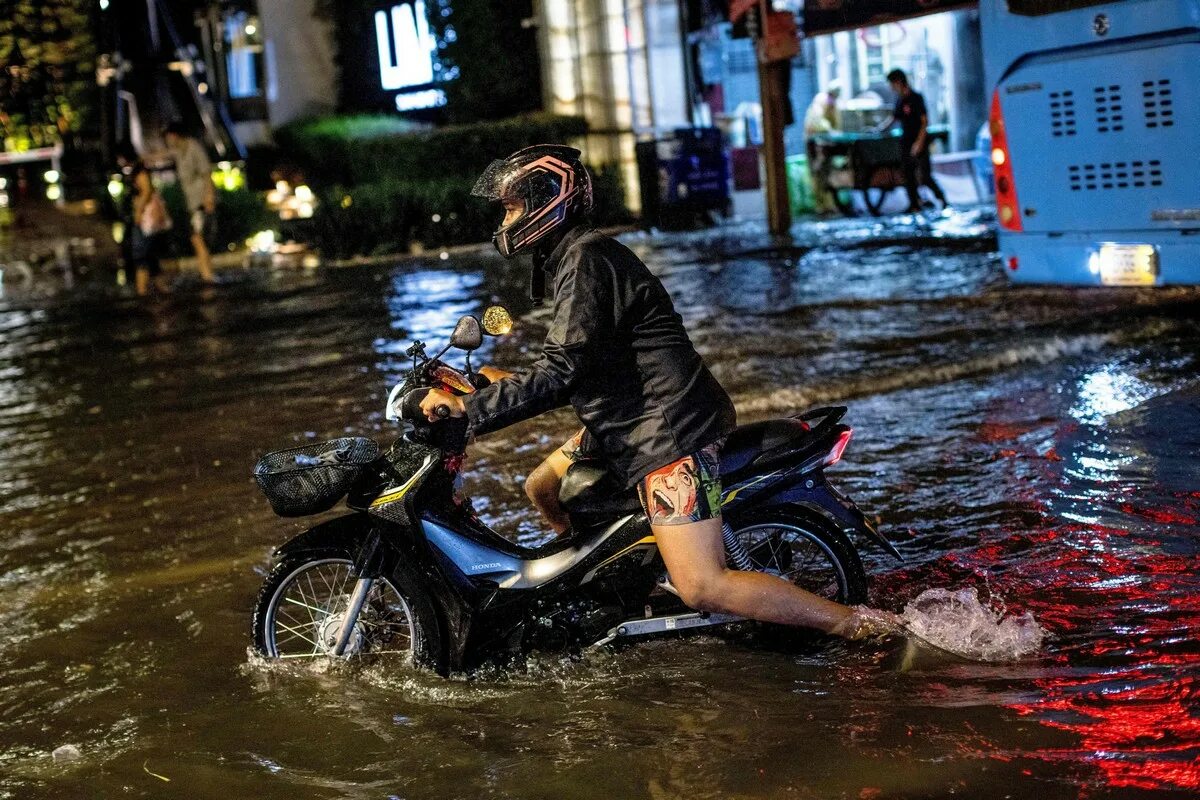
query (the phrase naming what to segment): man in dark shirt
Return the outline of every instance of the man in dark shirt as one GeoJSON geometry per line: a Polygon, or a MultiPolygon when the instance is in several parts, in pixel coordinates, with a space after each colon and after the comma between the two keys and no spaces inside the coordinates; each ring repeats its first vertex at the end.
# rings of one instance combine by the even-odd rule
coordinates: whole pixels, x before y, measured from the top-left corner
{"type": "Polygon", "coordinates": [[[923,208],[918,193],[918,185],[927,186],[943,206],[948,205],[943,191],[932,177],[927,126],[928,122],[926,105],[922,95],[912,89],[904,72],[894,68],[887,76],[889,84],[898,97],[891,120],[885,125],[885,129],[897,124],[901,125],[901,158],[906,190],[909,200],[909,212],[918,212],[923,208]]]}
{"type": "Polygon", "coordinates": [[[539,145],[492,163],[477,183],[473,193],[502,204],[506,215],[492,241],[506,258],[528,251],[534,258],[531,287],[537,300],[551,286],[555,308],[540,359],[518,373],[489,372],[494,383],[464,398],[433,388],[419,406],[432,423],[443,406],[455,417],[467,416],[470,433],[480,436],[569,403],[585,427],[530,475],[526,491],[556,532],[566,529],[567,519],[556,499],[560,481],[574,459],[602,458],[613,475],[630,488],[636,487],[672,583],[686,604],[698,610],[729,613],[762,621],[809,627],[851,638],[897,629],[897,618],[869,607],[850,608],[817,596],[777,576],[726,568],[721,515],[720,446],[736,425],[733,403],[697,354],[665,288],[632,251],[586,222],[593,206],[591,180],[575,149],[558,145],[539,145]]]}

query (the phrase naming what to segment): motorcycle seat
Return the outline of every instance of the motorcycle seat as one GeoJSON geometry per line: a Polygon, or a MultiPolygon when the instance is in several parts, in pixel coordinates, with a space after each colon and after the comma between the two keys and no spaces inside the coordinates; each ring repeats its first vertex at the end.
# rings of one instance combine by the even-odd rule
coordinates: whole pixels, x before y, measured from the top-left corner
{"type": "Polygon", "coordinates": [[[720,453],[720,468],[722,483],[726,485],[741,477],[740,473],[752,466],[763,470],[767,465],[764,460],[754,465],[755,460],[764,455],[770,460],[773,452],[784,453],[793,452],[798,448],[800,441],[809,435],[810,427],[804,421],[793,418],[784,418],[753,423],[737,427],[727,438],[720,453]]]}
{"type": "Polygon", "coordinates": [[[559,491],[559,502],[569,513],[593,516],[615,517],[640,510],[641,506],[636,490],[626,488],[598,461],[580,461],[571,465],[563,477],[559,491]]]}

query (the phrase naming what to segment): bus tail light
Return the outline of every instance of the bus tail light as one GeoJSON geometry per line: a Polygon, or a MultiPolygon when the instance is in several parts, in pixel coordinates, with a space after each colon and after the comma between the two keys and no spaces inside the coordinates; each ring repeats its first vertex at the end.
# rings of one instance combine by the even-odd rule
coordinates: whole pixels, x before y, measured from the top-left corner
{"type": "Polygon", "coordinates": [[[991,159],[993,164],[997,209],[1000,224],[1006,230],[1019,232],[1023,229],[1008,145],[999,92],[997,89],[993,94],[990,116],[990,129],[992,141],[991,159]]]}

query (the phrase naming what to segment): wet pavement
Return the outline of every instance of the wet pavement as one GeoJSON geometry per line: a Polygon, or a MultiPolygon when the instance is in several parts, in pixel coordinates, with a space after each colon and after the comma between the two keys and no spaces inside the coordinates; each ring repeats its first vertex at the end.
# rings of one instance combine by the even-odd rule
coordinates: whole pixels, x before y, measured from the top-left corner
{"type": "MultiPolygon", "coordinates": [[[[496,258],[470,254],[370,268],[241,273],[219,290],[183,290],[145,303],[86,286],[59,293],[9,291],[0,312],[0,797],[377,798],[1086,797],[1195,796],[1200,790],[1200,571],[1200,376],[1200,292],[1009,287],[986,225],[967,213],[931,225],[853,220],[806,226],[792,248],[771,247],[757,228],[625,237],[670,289],[697,345],[748,421],[834,401],[847,403],[856,435],[833,478],[897,538],[906,564],[869,552],[873,603],[897,611],[928,587],[974,588],[991,604],[1033,614],[1049,634],[1041,653],[1015,662],[980,664],[930,658],[907,664],[892,643],[846,645],[820,640],[774,649],[714,636],[651,643],[569,662],[542,656],[520,671],[451,679],[386,666],[273,669],[247,657],[249,615],[269,552],[301,527],[273,516],[248,475],[258,455],[293,443],[351,433],[391,439],[381,408],[410,340],[444,341],[458,316],[502,300],[522,317],[513,336],[488,343],[484,361],[519,365],[537,351],[547,312],[530,312],[520,274],[496,258]],[[79,751],[55,762],[50,752],[69,743],[79,751]]],[[[493,526],[530,544],[543,537],[519,489],[526,472],[572,428],[562,411],[486,438],[475,447],[466,487],[493,526]]]]}

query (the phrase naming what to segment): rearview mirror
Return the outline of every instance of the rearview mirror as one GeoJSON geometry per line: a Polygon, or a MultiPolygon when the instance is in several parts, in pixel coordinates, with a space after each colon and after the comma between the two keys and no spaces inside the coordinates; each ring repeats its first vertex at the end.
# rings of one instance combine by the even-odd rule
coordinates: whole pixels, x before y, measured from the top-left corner
{"type": "Polygon", "coordinates": [[[510,332],[513,326],[513,320],[509,312],[503,306],[495,305],[487,308],[483,316],[483,328],[489,335],[496,336],[504,335],[510,332]]]}
{"type": "Polygon", "coordinates": [[[450,341],[451,346],[466,351],[471,351],[480,347],[483,339],[483,332],[479,320],[472,316],[467,315],[460,318],[451,336],[450,341]]]}

